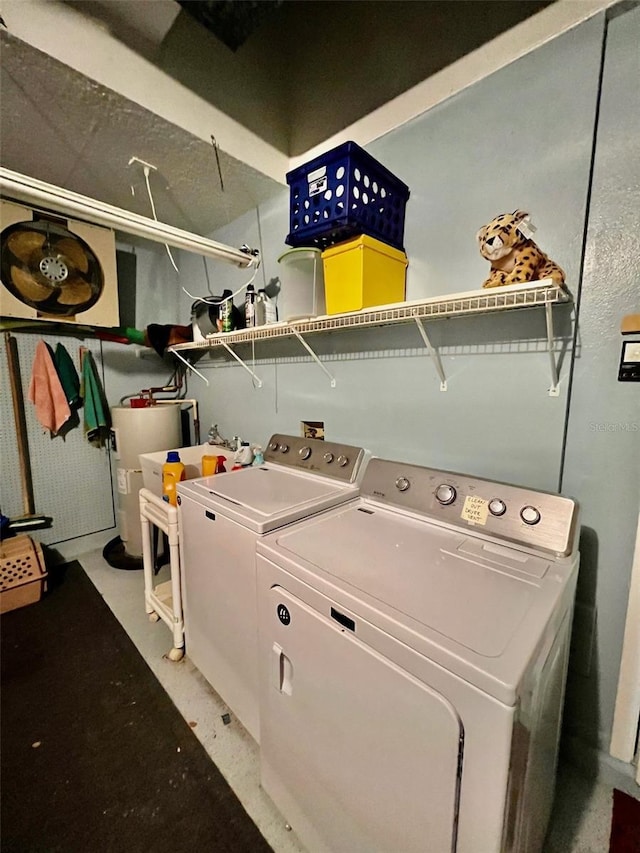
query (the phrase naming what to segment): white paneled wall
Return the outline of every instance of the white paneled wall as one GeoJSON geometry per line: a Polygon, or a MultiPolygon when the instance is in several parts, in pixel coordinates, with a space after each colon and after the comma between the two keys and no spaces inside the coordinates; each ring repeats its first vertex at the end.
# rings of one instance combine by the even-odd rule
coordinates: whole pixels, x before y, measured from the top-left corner
{"type": "MultiPolygon", "coordinates": [[[[28,390],[36,346],[41,336],[24,333],[15,335],[18,346],[33,483],[36,514],[53,517],[53,527],[31,534],[40,542],[51,545],[114,527],[115,522],[110,484],[109,452],[107,448],[98,448],[87,442],[83,427],[83,409],[78,409],[79,425],[64,436],[54,437],[37,422],[34,405],[28,401],[28,390]]],[[[23,515],[20,469],[9,382],[5,338],[0,339],[0,376],[3,392],[0,396],[0,456],[2,460],[2,476],[0,480],[0,500],[3,514],[11,518],[23,515]]],[[[79,346],[86,346],[93,354],[98,370],[101,375],[100,342],[80,340],[71,336],[60,337],[46,334],[46,326],[41,337],[54,349],[58,342],[64,344],[80,374],[79,346]]]]}
{"type": "MultiPolygon", "coordinates": [[[[101,377],[109,406],[117,405],[122,397],[137,393],[142,389],[166,384],[175,367],[172,360],[163,361],[150,349],[83,338],[81,333],[61,337],[48,334],[49,325],[43,323],[39,332],[14,332],[18,344],[35,498],[36,514],[53,517],[51,529],[32,532],[33,538],[47,545],[59,545],[61,551],[72,553],[82,549],[82,539],[102,532],[104,541],[116,535],[112,470],[109,447],[99,449],[87,443],[82,426],[82,409],[79,410],[80,423],[64,437],[52,437],[37,422],[33,406],[27,399],[35,348],[41,337],[54,348],[59,341],[66,347],[79,372],[79,349],[82,345],[92,351],[101,377]]],[[[142,330],[151,323],[176,323],[180,290],[176,275],[162,246],[143,248],[119,244],[120,249],[136,253],[136,326],[142,330]]],[[[0,457],[2,461],[2,476],[0,480],[0,504],[3,514],[9,518],[23,515],[23,505],[19,465],[4,339],[0,340],[0,375],[2,391],[0,395],[0,457]]],[[[188,315],[180,322],[189,323],[188,315]]]]}

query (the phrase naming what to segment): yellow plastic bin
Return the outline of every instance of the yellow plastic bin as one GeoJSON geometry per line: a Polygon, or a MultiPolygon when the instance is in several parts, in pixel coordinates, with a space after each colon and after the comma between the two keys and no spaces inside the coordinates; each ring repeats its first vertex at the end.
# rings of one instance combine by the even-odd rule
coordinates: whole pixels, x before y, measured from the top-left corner
{"type": "Polygon", "coordinates": [[[333,246],[323,251],[322,256],[324,271],[326,308],[328,315],[356,311],[363,308],[399,302],[405,300],[405,284],[408,261],[405,253],[367,235],[362,235],[356,238],[333,246]]]}

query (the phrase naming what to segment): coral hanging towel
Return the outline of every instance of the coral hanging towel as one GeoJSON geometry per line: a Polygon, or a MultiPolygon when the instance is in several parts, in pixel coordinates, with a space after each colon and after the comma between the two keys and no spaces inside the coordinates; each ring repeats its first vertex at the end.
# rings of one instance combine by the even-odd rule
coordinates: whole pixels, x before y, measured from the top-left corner
{"type": "Polygon", "coordinates": [[[55,435],[67,421],[71,414],[67,399],[55,367],[51,349],[42,339],[37,343],[28,395],[29,400],[35,405],[36,416],[41,425],[55,435]]]}
{"type": "Polygon", "coordinates": [[[110,425],[110,416],[109,409],[91,352],[85,351],[82,362],[82,375],[81,394],[84,404],[84,429],[88,440],[101,446],[105,443],[108,437],[110,425]]]}

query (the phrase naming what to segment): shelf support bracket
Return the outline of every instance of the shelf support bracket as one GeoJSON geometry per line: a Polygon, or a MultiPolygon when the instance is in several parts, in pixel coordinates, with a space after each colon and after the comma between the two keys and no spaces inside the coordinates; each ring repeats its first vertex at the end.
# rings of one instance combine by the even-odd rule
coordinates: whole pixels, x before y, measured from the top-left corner
{"type": "Polygon", "coordinates": [[[207,386],[210,384],[207,378],[180,354],[180,352],[173,350],[173,354],[190,370],[198,376],[204,381],[207,386]]]}
{"type": "Polygon", "coordinates": [[[336,379],[327,369],[322,363],[316,354],[303,338],[296,328],[292,326],[291,330],[316,363],[330,380],[330,384],[332,388],[336,388],[336,379]]]}
{"type": "Polygon", "coordinates": [[[550,359],[552,385],[549,390],[549,396],[555,397],[559,396],[559,383],[558,374],[554,351],[554,335],[552,311],[552,307],[551,303],[546,303],[545,308],[547,335],[548,350],[550,359]]]}
{"type": "Polygon", "coordinates": [[[437,372],[440,379],[440,390],[444,392],[447,391],[447,384],[441,359],[438,350],[432,344],[429,338],[422,322],[420,318],[414,317],[418,330],[427,348],[435,366],[437,372]]]}
{"type": "Polygon", "coordinates": [[[262,388],[263,384],[262,381],[249,367],[235,352],[224,340],[220,340],[220,343],[227,351],[239,364],[242,367],[250,374],[255,381],[258,388],[262,388]]]}

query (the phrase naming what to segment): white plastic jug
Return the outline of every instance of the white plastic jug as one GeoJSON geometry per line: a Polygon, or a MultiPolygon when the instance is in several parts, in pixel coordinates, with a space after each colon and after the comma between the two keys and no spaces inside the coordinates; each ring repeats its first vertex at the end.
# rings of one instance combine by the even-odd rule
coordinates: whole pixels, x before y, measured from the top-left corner
{"type": "Polygon", "coordinates": [[[326,314],[325,301],[323,265],[320,249],[312,247],[292,248],[284,253],[277,259],[281,266],[280,278],[281,286],[279,297],[279,319],[287,321],[326,314]]]}

